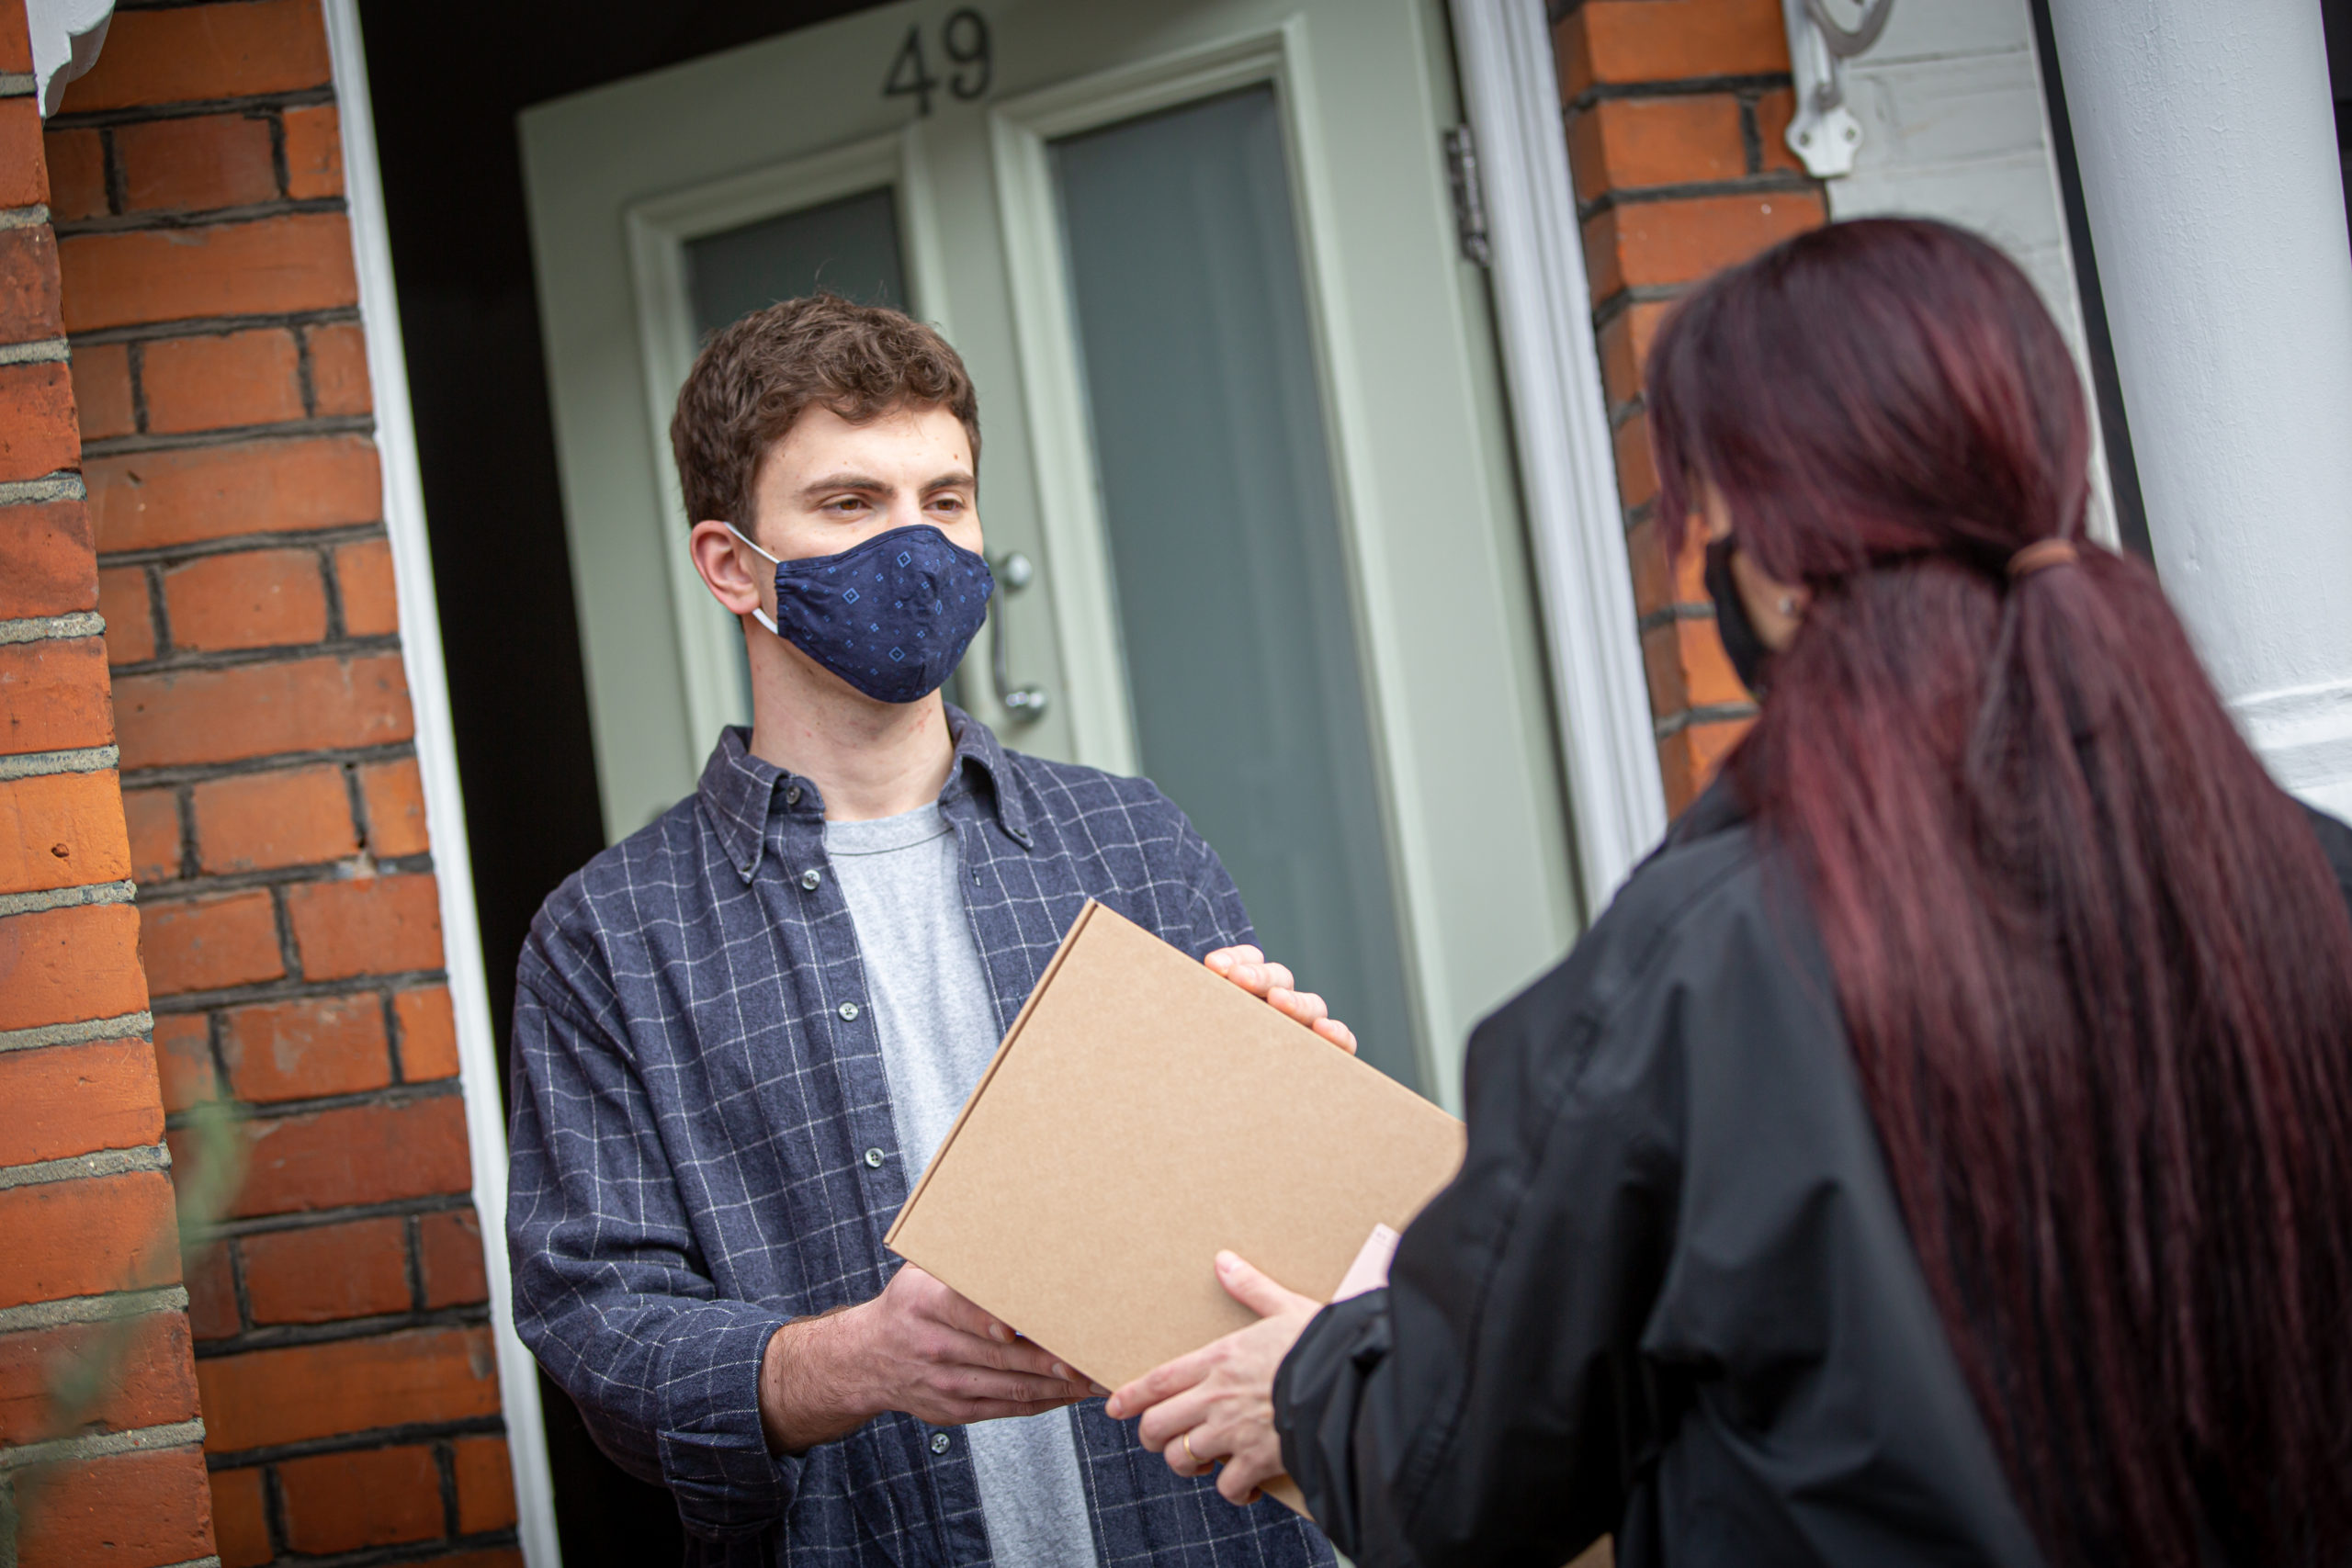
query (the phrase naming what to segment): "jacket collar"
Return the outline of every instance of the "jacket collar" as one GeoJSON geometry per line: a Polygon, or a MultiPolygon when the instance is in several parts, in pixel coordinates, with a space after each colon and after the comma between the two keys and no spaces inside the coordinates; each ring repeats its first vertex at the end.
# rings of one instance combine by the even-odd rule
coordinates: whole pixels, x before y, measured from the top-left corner
{"type": "Polygon", "coordinates": [[[1751,815],[1732,775],[1726,771],[1713,778],[1669,827],[1667,842],[1677,845],[1689,843],[1743,825],[1751,815]]]}
{"type": "MultiPolygon", "coordinates": [[[[744,726],[727,726],[702,772],[697,792],[722,851],[747,886],[758,871],[768,818],[778,808],[821,825],[824,810],[820,791],[812,781],[776,767],[749,751],[750,730],[744,726]]],[[[951,705],[945,709],[955,744],[956,761],[939,797],[943,805],[980,784],[1002,831],[1025,850],[1033,845],[1027,812],[1016,790],[1006,787],[1006,752],[988,727],[951,705]]]]}

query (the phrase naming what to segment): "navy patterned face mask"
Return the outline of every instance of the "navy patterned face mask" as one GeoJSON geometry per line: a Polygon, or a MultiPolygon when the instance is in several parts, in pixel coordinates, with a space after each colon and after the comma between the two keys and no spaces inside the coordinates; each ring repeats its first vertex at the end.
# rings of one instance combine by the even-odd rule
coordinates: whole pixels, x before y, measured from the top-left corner
{"type": "Polygon", "coordinates": [[[782,637],[854,688],[876,700],[899,704],[914,702],[938,689],[952,673],[983,621],[995,580],[984,558],[954,545],[935,525],[921,525],[889,530],[836,555],[779,561],[729,523],[729,531],[775,567],[776,620],[761,608],[752,612],[762,626],[782,637]]]}

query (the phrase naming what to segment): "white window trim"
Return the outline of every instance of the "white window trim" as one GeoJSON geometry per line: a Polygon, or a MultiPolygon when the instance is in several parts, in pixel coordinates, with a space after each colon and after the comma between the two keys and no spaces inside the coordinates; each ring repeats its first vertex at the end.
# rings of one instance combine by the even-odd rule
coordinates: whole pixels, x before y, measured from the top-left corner
{"type": "Polygon", "coordinates": [[[503,1227],[507,1181],[507,1148],[425,516],[356,0],[325,0],[324,16],[341,125],[345,190],[383,483],[383,513],[394,564],[404,664],[437,885],[446,967],[455,1013],[475,1207],[481,1223],[498,1377],[517,1506],[520,1544],[528,1568],[560,1568],[560,1557],[536,1363],[514,1332],[503,1227]]]}
{"type": "Polygon", "coordinates": [[[1453,0],[1451,8],[1459,73],[1480,166],[1489,232],[1493,295],[1542,608],[1588,919],[1595,919],[1666,827],[1665,800],[1642,660],[1607,405],[1600,374],[1587,274],[1570,182],[1553,49],[1544,0],[1453,0]]]}

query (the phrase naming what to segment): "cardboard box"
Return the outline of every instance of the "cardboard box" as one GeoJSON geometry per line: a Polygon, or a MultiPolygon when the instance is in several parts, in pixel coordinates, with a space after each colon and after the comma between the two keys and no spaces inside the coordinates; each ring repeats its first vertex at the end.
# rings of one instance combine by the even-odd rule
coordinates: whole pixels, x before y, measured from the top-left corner
{"type": "Polygon", "coordinates": [[[1218,1285],[1213,1258],[1230,1247],[1293,1291],[1329,1301],[1377,1224],[1401,1230],[1460,1167],[1464,1131],[1451,1116],[1096,902],[1080,914],[953,1128],[888,1232],[885,1244],[1096,1382],[1111,1388],[1256,1319],[1218,1285]]]}

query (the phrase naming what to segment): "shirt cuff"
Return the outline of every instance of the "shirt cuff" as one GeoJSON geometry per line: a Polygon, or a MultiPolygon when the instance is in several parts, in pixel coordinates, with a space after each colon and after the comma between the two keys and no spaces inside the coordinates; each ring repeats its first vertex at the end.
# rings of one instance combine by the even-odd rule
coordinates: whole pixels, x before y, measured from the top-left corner
{"type": "Polygon", "coordinates": [[[787,1319],[751,1303],[713,1302],[687,1310],[668,1325],[661,1364],[658,1453],[663,1482],[672,1490],[684,1528],[692,1535],[718,1540],[756,1531],[779,1520],[790,1503],[802,1461],[769,1452],[759,1410],[760,1376],[767,1342],[787,1319]]]}

